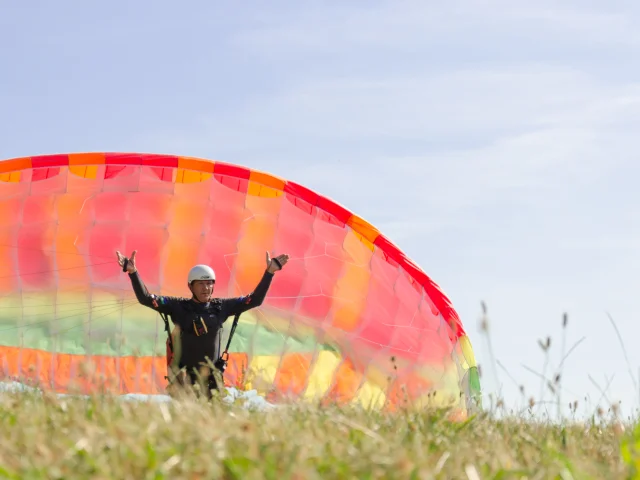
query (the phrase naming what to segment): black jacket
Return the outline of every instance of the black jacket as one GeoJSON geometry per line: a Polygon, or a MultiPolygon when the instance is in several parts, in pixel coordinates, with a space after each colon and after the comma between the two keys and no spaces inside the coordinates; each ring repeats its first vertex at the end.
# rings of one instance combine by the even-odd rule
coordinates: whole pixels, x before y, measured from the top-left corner
{"type": "Polygon", "coordinates": [[[180,361],[180,368],[186,367],[190,372],[193,368],[198,368],[201,362],[206,362],[206,356],[214,363],[221,354],[220,347],[221,341],[220,336],[224,322],[230,317],[261,305],[273,279],[273,274],[266,271],[253,293],[245,296],[225,299],[215,298],[205,304],[197,302],[190,298],[154,295],[150,294],[137,272],[129,275],[136,297],[141,304],[170,317],[174,324],[181,326],[181,335],[182,351],[180,361]]]}

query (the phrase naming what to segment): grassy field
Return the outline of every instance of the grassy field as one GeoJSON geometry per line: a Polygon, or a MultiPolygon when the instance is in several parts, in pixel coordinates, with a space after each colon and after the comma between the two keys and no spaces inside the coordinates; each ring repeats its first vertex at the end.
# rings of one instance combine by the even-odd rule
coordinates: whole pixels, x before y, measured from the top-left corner
{"type": "Polygon", "coordinates": [[[589,424],[557,425],[528,422],[517,418],[498,420],[485,413],[462,423],[450,423],[441,412],[414,414],[407,412],[385,415],[337,408],[287,407],[265,412],[249,411],[239,406],[216,402],[209,404],[192,400],[170,403],[144,403],[105,398],[74,399],[13,392],[0,397],[0,477],[20,479],[50,478],[105,478],[158,479],[166,478],[277,479],[338,478],[342,479],[511,478],[575,478],[636,478],[639,458],[633,449],[640,437],[633,425],[622,426],[611,414],[595,418],[589,424]]]}
{"type": "MultiPolygon", "coordinates": [[[[451,422],[444,411],[419,412],[403,411],[388,415],[351,408],[324,408],[300,405],[280,407],[266,411],[250,411],[240,405],[186,399],[169,403],[127,401],[115,398],[62,398],[47,394],[4,393],[0,395],[0,478],[27,479],[121,478],[140,479],[184,478],[189,479],[378,479],[623,479],[640,478],[640,423],[630,419],[623,422],[616,406],[597,410],[584,421],[541,419],[532,414],[540,406],[543,411],[547,406],[531,398],[521,412],[511,412],[499,401],[485,403],[483,412],[463,422],[451,422]]],[[[541,383],[555,396],[548,402],[557,408],[560,404],[562,370],[550,369],[545,359],[541,383]]],[[[562,360],[574,347],[565,351],[567,318],[563,317],[562,360]]],[[[551,340],[538,342],[544,355],[548,355],[551,340]]],[[[488,321],[483,319],[480,327],[490,341],[488,321]]],[[[571,403],[570,415],[577,412],[578,403],[571,403]]],[[[490,353],[492,366],[500,365],[490,353]]]]}

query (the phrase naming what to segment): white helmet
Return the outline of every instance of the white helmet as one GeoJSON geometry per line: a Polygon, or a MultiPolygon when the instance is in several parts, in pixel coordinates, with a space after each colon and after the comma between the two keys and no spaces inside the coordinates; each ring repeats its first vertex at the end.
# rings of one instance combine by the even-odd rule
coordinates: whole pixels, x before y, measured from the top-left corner
{"type": "Polygon", "coordinates": [[[215,273],[212,268],[206,265],[196,265],[189,271],[188,278],[188,284],[190,284],[195,280],[211,280],[215,281],[215,273]]]}

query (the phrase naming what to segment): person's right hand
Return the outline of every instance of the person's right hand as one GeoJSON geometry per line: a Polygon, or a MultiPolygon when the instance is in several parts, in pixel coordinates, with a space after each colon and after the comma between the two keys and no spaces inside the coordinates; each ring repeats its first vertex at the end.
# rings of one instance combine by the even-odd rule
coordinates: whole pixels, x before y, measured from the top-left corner
{"type": "MultiPolygon", "coordinates": [[[[136,272],[135,259],[135,257],[137,252],[138,251],[134,250],[128,260],[126,272],[131,274],[136,272]]],[[[121,268],[124,266],[125,258],[119,251],[116,251],[118,262],[121,268]]]]}

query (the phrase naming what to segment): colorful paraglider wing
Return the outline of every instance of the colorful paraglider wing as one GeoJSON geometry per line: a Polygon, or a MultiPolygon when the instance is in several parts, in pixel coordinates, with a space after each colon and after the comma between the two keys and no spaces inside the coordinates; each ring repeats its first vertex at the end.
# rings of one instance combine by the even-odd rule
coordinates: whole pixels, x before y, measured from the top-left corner
{"type": "Polygon", "coordinates": [[[244,314],[235,335],[226,380],[229,385],[255,389],[273,400],[321,398],[325,401],[354,402],[381,408],[394,408],[405,402],[438,402],[462,406],[479,392],[477,369],[470,342],[450,301],[433,281],[372,225],[329,199],[295,183],[265,173],[226,163],[164,155],[89,153],[11,159],[0,163],[0,373],[6,378],[27,379],[60,392],[107,390],[113,392],[164,393],[166,369],[164,324],[155,312],[137,303],[127,276],[118,268],[114,252],[138,250],[137,267],[151,293],[187,296],[186,279],[188,269],[197,262],[211,265],[217,273],[216,295],[233,297],[251,292],[265,268],[265,251],[290,254],[288,267],[278,273],[263,305],[244,314]]]}

